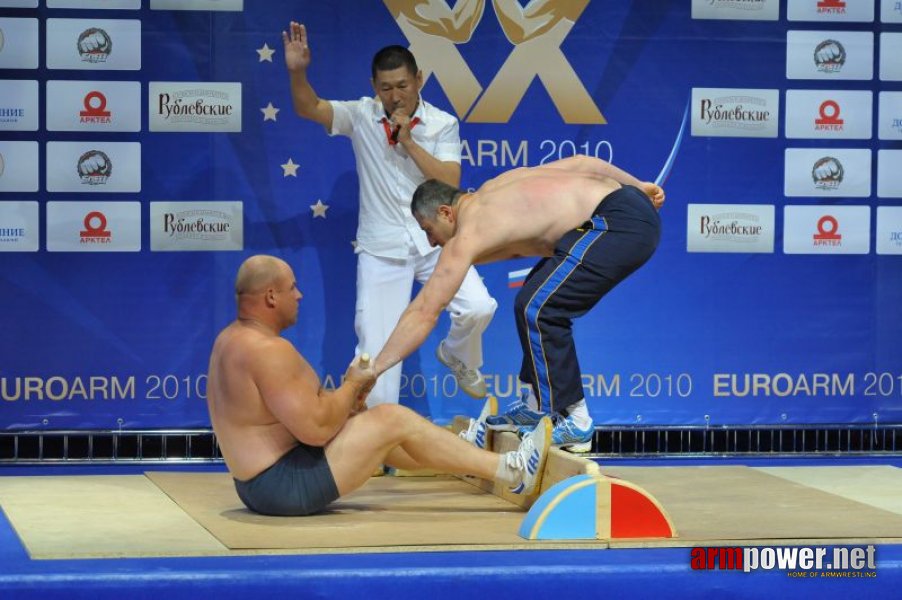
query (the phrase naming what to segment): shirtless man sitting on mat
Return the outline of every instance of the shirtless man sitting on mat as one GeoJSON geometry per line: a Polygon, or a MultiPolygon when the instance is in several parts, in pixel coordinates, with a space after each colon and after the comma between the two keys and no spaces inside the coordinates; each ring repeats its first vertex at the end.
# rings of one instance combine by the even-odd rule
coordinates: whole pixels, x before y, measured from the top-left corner
{"type": "Polygon", "coordinates": [[[296,323],[301,293],[289,264],[272,256],[258,255],[248,258],[238,269],[235,287],[238,318],[223,329],[213,344],[208,371],[208,407],[213,429],[240,499],[250,510],[267,515],[304,515],[315,513],[364,484],[379,464],[405,469],[431,469],[461,475],[470,475],[507,484],[513,492],[529,495],[537,493],[551,437],[551,425],[548,419],[521,443],[518,449],[501,455],[483,449],[430,422],[408,408],[393,404],[382,404],[367,410],[362,393],[375,383],[375,371],[358,357],[348,367],[342,384],[335,390],[324,389],[314,369],[280,332],[296,323]]]}

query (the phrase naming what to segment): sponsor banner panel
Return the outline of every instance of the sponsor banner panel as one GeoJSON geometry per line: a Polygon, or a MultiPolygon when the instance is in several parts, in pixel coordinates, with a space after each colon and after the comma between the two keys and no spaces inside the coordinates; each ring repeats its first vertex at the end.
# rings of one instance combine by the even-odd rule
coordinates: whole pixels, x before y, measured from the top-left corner
{"type": "Polygon", "coordinates": [[[881,11],[881,21],[884,23],[902,23],[902,3],[898,0],[879,0],[881,11]]]}
{"type": "Polygon", "coordinates": [[[902,140],[902,92],[880,92],[878,101],[877,116],[877,136],[882,140],[902,140]]]}
{"type": "Polygon", "coordinates": [[[142,63],[141,46],[142,34],[141,21],[136,19],[75,19],[47,18],[46,23],[47,36],[46,43],[46,60],[48,69],[103,70],[140,70],[142,63]]]}
{"type": "Polygon", "coordinates": [[[882,140],[902,140],[902,92],[885,92],[881,91],[879,94],[878,107],[878,137],[882,140]]]}
{"type": "Polygon", "coordinates": [[[149,85],[149,130],[156,132],[239,132],[242,128],[242,84],[237,82],[165,82],[151,81],[149,85]]]}
{"type": "Polygon", "coordinates": [[[39,210],[37,201],[0,201],[0,252],[37,252],[39,245],[39,210]]]}
{"type": "Polygon", "coordinates": [[[789,148],[785,150],[784,195],[791,197],[867,197],[871,195],[871,149],[835,148],[789,148]]]}
{"type": "Polygon", "coordinates": [[[774,89],[692,88],[692,119],[691,132],[692,136],[733,137],[755,137],[776,138],[778,134],[779,112],[779,91],[774,89]]]}
{"type": "Polygon", "coordinates": [[[784,254],[866,254],[870,252],[870,222],[871,208],[867,206],[809,206],[787,205],[784,209],[784,254]]]}
{"type": "Polygon", "coordinates": [[[141,248],[141,206],[139,202],[126,201],[122,202],[78,201],[49,201],[47,205],[47,225],[46,230],[47,250],[51,252],[138,252],[141,248]]]}
{"type": "Polygon", "coordinates": [[[182,10],[205,11],[243,11],[244,7],[244,0],[150,0],[150,8],[153,10],[182,10]]]}
{"type": "Polygon", "coordinates": [[[786,91],[786,103],[785,134],[787,138],[796,139],[870,139],[872,135],[872,92],[863,90],[801,90],[791,89],[786,91]]]}
{"type": "Polygon", "coordinates": [[[902,207],[898,206],[877,206],[876,254],[902,255],[902,207]]]}
{"type": "Polygon", "coordinates": [[[141,9],[141,0],[47,0],[47,8],[99,9],[141,9]]]}
{"type": "Polygon", "coordinates": [[[39,146],[37,142],[29,141],[8,141],[0,140],[0,192],[37,192],[39,185],[39,146]]]}
{"type": "Polygon", "coordinates": [[[235,201],[210,202],[150,202],[150,242],[152,251],[222,251],[243,249],[243,203],[235,201]]]}
{"type": "Polygon", "coordinates": [[[863,2],[859,0],[788,0],[787,11],[787,20],[794,21],[841,22],[874,22],[874,3],[869,0],[863,2]]]}
{"type": "Polygon", "coordinates": [[[881,81],[902,81],[902,51],[902,33],[890,32],[883,32],[880,37],[880,59],[879,76],[881,81]]]}
{"type": "Polygon", "coordinates": [[[775,207],[770,205],[714,204],[689,204],[687,214],[687,252],[696,252],[772,253],[774,249],[775,207]]]}
{"type": "Polygon", "coordinates": [[[877,196],[881,198],[902,198],[902,150],[885,149],[878,151],[877,186],[877,196]]]}
{"type": "Polygon", "coordinates": [[[115,192],[141,192],[141,144],[137,142],[108,142],[97,141],[60,142],[47,142],[47,191],[56,192],[110,193],[115,192]]]}
{"type": "Polygon", "coordinates": [[[36,131],[39,127],[38,80],[0,80],[0,131],[36,131]]]}
{"type": "Polygon", "coordinates": [[[779,19],[779,0],[759,0],[753,3],[746,0],[692,0],[691,14],[693,19],[747,20],[754,21],[775,21],[779,19]]]}
{"type": "Polygon", "coordinates": [[[791,30],[787,32],[786,52],[786,79],[842,80],[869,80],[873,79],[874,33],[865,31],[843,31],[831,30],[815,31],[791,30]]]}
{"type": "Polygon", "coordinates": [[[51,80],[46,83],[47,97],[54,100],[46,103],[47,119],[47,130],[52,131],[95,131],[138,132],[141,128],[141,83],[136,81],[69,81],[51,80]]]}
{"type": "Polygon", "coordinates": [[[37,18],[10,18],[0,17],[0,69],[38,69],[39,31],[37,18]]]}

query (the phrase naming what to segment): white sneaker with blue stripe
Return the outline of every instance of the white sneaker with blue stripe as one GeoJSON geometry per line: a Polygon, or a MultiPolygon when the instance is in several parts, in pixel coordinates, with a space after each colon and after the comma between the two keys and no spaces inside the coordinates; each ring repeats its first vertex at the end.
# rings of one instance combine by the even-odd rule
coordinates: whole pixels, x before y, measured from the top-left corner
{"type": "Polygon", "coordinates": [[[552,423],[548,417],[543,417],[530,434],[525,437],[520,444],[518,450],[507,453],[504,458],[511,468],[521,473],[521,480],[519,484],[510,488],[510,492],[528,496],[538,493],[540,489],[542,476],[552,436],[552,423]]]}
{"type": "Polygon", "coordinates": [[[497,399],[493,396],[489,396],[486,401],[478,418],[469,420],[469,425],[467,429],[460,432],[459,436],[468,442],[482,449],[487,449],[490,445],[489,430],[487,429],[485,421],[490,416],[497,415],[497,399]]]}
{"type": "Polygon", "coordinates": [[[459,437],[481,449],[486,449],[488,445],[488,431],[484,422],[476,419],[470,418],[468,429],[460,431],[459,437]]]}
{"type": "Polygon", "coordinates": [[[519,398],[513,401],[507,408],[507,413],[500,415],[487,417],[486,422],[490,429],[498,431],[510,431],[515,432],[524,427],[534,428],[544,415],[542,413],[531,410],[525,400],[529,391],[524,391],[523,395],[519,398]]]}

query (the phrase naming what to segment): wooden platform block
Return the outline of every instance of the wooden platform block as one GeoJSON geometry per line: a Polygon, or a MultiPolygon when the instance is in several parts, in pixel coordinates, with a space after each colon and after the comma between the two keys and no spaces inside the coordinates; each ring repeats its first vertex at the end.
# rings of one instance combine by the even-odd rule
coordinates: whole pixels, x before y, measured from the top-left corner
{"type": "MultiPolygon", "coordinates": [[[[538,497],[557,483],[573,476],[583,474],[600,476],[598,465],[592,461],[557,448],[550,448],[548,455],[538,496],[527,497],[511,493],[504,484],[496,483],[471,477],[463,477],[462,479],[482,489],[523,508],[529,508],[538,497]]],[[[517,435],[511,432],[491,432],[487,447],[495,452],[500,453],[516,450],[519,446],[520,440],[517,435]]],[[[456,432],[466,429],[470,418],[457,416],[454,420],[452,430],[456,432]]]]}
{"type": "MultiPolygon", "coordinates": [[[[553,447],[549,450],[538,494],[528,497],[511,493],[504,484],[468,477],[461,479],[529,511],[520,528],[520,536],[528,539],[605,539],[676,538],[676,531],[668,514],[656,499],[639,486],[624,480],[604,476],[595,462],[578,455],[553,447]]],[[[516,450],[520,443],[519,436],[510,432],[492,432],[486,447],[499,454],[516,450]]],[[[452,431],[459,432],[468,428],[469,418],[457,416],[452,425],[452,431]]]]}

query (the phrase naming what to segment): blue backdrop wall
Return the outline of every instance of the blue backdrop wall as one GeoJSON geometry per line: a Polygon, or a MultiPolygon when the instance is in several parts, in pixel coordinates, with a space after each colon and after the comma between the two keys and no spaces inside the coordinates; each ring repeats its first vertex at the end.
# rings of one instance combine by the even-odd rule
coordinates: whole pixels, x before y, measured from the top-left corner
{"type": "MultiPolygon", "coordinates": [[[[899,422],[902,418],[902,149],[902,76],[895,65],[902,42],[902,9],[898,2],[592,1],[429,1],[243,2],[234,0],[85,2],[0,0],[0,146],[0,251],[0,428],[207,427],[204,399],[206,362],[214,335],[234,317],[233,278],[240,261],[255,253],[273,253],[292,263],[304,294],[298,325],[285,333],[331,386],[352,357],[357,182],[351,145],[293,114],[279,35],[293,18],[307,24],[313,55],[310,78],[322,98],[349,99],[371,94],[368,63],[376,49],[394,42],[412,47],[427,78],[423,96],[461,119],[464,186],[474,187],[508,168],[537,165],[579,152],[609,160],[644,179],[662,181],[668,194],[658,254],[574,326],[588,402],[597,423],[681,424],[899,422]],[[99,150],[113,169],[99,175],[89,169],[99,150]],[[136,95],[119,95],[111,82],[139,82],[136,95]],[[98,230],[114,240],[85,244],[98,230]],[[116,174],[135,172],[115,188],[116,174]]],[[[523,259],[478,268],[500,308],[486,334],[485,371],[491,391],[504,401],[513,397],[520,356],[512,314],[518,280],[534,261],[523,259]]],[[[439,421],[479,410],[433,356],[437,333],[405,363],[401,401],[439,421]]]]}

